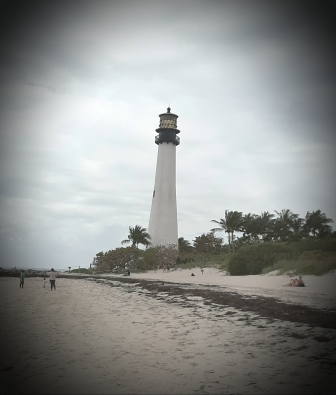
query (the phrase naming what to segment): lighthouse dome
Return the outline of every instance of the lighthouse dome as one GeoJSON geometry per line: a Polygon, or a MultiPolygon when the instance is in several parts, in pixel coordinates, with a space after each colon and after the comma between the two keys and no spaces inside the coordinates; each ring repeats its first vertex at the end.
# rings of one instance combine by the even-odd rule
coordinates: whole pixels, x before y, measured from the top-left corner
{"type": "Polygon", "coordinates": [[[168,107],[167,110],[167,112],[159,115],[160,119],[160,123],[159,127],[161,128],[176,129],[177,127],[177,120],[178,116],[177,115],[170,112],[170,107],[168,107]]]}

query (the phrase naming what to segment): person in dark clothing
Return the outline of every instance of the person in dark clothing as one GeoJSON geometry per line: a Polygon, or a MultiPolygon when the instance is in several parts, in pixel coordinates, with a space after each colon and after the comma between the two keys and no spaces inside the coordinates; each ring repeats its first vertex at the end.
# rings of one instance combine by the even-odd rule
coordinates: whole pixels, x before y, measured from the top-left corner
{"type": "Polygon", "coordinates": [[[49,273],[49,277],[50,275],[49,279],[51,286],[51,291],[54,287],[55,291],[56,289],[55,283],[56,279],[56,273],[53,268],[52,268],[50,272],[49,273]]]}
{"type": "Polygon", "coordinates": [[[24,285],[25,274],[24,270],[21,270],[20,275],[20,288],[22,287],[23,289],[24,285]]]}

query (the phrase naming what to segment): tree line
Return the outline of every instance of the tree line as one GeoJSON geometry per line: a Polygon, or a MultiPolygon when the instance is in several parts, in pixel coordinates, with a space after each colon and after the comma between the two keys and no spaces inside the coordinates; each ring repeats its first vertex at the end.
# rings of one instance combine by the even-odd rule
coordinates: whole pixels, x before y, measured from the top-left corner
{"type": "Polygon", "coordinates": [[[237,237],[237,241],[241,244],[255,243],[268,241],[293,242],[301,240],[305,238],[312,237],[320,239],[330,236],[336,236],[329,224],[334,222],[319,210],[306,213],[305,218],[300,218],[298,214],[294,214],[290,209],[284,209],[280,211],[275,211],[277,217],[267,211],[263,212],[259,215],[249,213],[244,216],[242,212],[225,210],[225,217],[218,220],[211,220],[220,226],[212,229],[213,232],[222,231],[228,233],[228,242],[234,253],[235,245],[235,232],[241,232],[243,236],[237,237]]]}
{"type": "Polygon", "coordinates": [[[266,242],[289,243],[307,239],[319,240],[329,237],[336,238],[336,233],[330,225],[334,221],[319,210],[306,213],[305,217],[301,218],[288,209],[284,209],[271,215],[267,210],[259,215],[250,213],[246,214],[242,212],[225,210],[224,217],[217,220],[211,220],[218,226],[197,237],[191,242],[182,237],[178,238],[178,250],[173,246],[159,246],[153,247],[147,229],[137,225],[129,228],[129,233],[126,239],[121,241],[121,245],[131,244],[131,246],[118,248],[104,252],[97,253],[92,263],[97,270],[123,270],[127,267],[143,270],[154,269],[169,264],[171,268],[177,263],[185,262],[196,259],[201,256],[206,257],[224,254],[233,253],[242,246],[266,242]],[[228,244],[225,243],[223,238],[217,236],[217,232],[223,232],[227,234],[228,244]],[[145,250],[140,249],[139,245],[146,246],[145,250]]]}

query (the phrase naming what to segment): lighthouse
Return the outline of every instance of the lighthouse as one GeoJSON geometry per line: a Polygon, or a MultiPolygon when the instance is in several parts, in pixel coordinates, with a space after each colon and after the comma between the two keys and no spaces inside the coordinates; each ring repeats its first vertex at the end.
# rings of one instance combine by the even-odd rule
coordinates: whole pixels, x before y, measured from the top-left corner
{"type": "Polygon", "coordinates": [[[167,112],[159,115],[160,121],[159,128],[155,130],[158,134],[155,138],[155,142],[158,146],[158,152],[155,179],[149,223],[148,232],[151,237],[151,242],[153,246],[161,246],[175,245],[178,249],[177,201],[176,203],[176,147],[181,142],[177,134],[181,132],[177,128],[177,120],[178,116],[172,113],[169,106],[167,112]]]}

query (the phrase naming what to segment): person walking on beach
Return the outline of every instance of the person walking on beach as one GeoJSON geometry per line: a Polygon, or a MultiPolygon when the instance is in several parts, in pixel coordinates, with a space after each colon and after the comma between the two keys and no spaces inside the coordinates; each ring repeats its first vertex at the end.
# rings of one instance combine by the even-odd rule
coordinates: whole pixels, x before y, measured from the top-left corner
{"type": "Polygon", "coordinates": [[[43,288],[45,288],[46,284],[46,278],[44,278],[43,281],[43,288]]]}
{"type": "Polygon", "coordinates": [[[54,287],[55,291],[56,289],[55,283],[56,279],[56,273],[52,267],[51,269],[49,279],[51,286],[51,291],[54,287]]]}
{"type": "Polygon", "coordinates": [[[24,285],[25,274],[24,270],[21,270],[20,275],[20,288],[22,287],[23,289],[24,285]]]}

